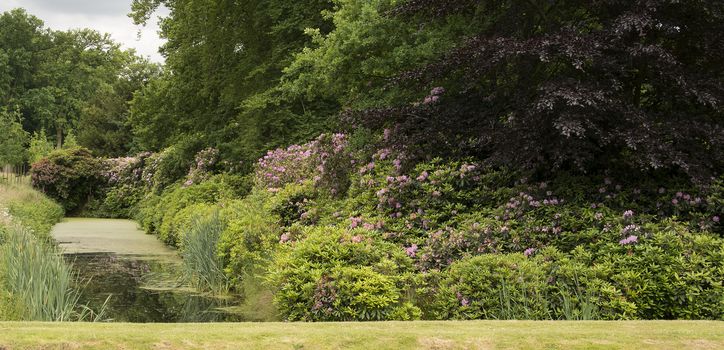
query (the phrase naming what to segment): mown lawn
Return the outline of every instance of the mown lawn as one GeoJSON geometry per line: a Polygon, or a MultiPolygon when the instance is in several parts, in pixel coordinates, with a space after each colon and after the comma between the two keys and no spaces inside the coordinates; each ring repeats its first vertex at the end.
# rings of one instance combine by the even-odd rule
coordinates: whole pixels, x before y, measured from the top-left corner
{"type": "Polygon", "coordinates": [[[509,349],[724,349],[724,322],[685,321],[585,322],[487,321],[466,322],[396,322],[374,323],[250,323],[228,324],[127,324],[39,323],[0,323],[0,349],[243,349],[509,349]]]}

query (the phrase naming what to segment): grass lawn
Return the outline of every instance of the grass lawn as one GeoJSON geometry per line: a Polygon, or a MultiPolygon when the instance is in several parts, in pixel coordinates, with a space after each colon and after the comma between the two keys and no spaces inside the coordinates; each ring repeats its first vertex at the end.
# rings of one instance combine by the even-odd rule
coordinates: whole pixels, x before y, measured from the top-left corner
{"type": "Polygon", "coordinates": [[[0,323],[0,350],[30,349],[374,349],[617,349],[724,349],[724,322],[688,321],[583,322],[487,321],[464,322],[392,322],[370,323],[278,323],[168,324],[6,323],[0,323]]]}

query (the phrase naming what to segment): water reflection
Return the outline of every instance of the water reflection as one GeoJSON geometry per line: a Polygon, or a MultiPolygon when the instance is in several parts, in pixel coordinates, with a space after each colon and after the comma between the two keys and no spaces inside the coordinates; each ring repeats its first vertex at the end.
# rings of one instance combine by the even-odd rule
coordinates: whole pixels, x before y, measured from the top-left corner
{"type": "Polygon", "coordinates": [[[85,304],[94,310],[101,310],[109,295],[111,296],[105,308],[105,317],[115,322],[225,322],[244,321],[240,315],[223,311],[220,309],[239,305],[239,300],[232,298],[217,298],[199,294],[184,287],[174,272],[178,270],[178,262],[173,260],[155,259],[140,256],[118,255],[111,253],[92,253],[90,254],[69,254],[65,256],[78,274],[81,293],[81,304],[85,304]]]}

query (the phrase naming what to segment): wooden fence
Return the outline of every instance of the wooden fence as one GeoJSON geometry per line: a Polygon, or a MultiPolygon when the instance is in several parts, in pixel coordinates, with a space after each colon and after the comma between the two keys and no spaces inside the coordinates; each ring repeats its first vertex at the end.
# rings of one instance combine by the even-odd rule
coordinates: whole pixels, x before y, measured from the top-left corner
{"type": "Polygon", "coordinates": [[[29,170],[26,165],[16,166],[8,165],[0,167],[0,183],[23,184],[29,184],[30,180],[28,172],[29,170]]]}

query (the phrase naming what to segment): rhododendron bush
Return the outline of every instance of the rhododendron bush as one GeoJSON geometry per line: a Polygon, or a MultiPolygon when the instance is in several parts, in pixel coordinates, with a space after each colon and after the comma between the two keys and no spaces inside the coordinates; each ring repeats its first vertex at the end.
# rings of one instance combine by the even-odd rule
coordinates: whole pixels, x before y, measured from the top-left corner
{"type": "Polygon", "coordinates": [[[278,149],[270,151],[258,162],[256,169],[256,180],[258,185],[267,188],[271,191],[277,191],[286,184],[310,182],[317,187],[328,191],[334,196],[346,190],[346,176],[353,162],[349,153],[347,135],[338,133],[329,135],[323,134],[311,142],[301,145],[292,145],[285,149],[278,149]]]}
{"type": "Polygon", "coordinates": [[[67,212],[75,212],[82,208],[87,202],[93,198],[95,190],[103,183],[103,173],[104,165],[102,161],[92,156],[88,150],[80,148],[56,150],[48,156],[33,164],[30,172],[33,186],[61,204],[67,212]]]}
{"type": "Polygon", "coordinates": [[[218,152],[211,148],[199,151],[193,164],[169,186],[161,185],[172,178],[166,170],[173,151],[104,160],[73,150],[70,162],[56,155],[34,166],[34,184],[49,186],[86,167],[76,165],[80,159],[92,165],[98,181],[92,192],[101,197],[97,211],[135,217],[147,231],[183,251],[182,240],[198,218],[217,214],[222,226],[216,253],[234,292],[245,293],[250,276],[263,276],[269,283],[261,287],[274,296],[275,304],[284,320],[347,320],[521,318],[542,319],[641,319],[697,318],[722,319],[724,244],[721,221],[722,194],[721,178],[706,188],[692,184],[688,177],[652,172],[623,175],[617,169],[586,176],[562,171],[553,176],[493,166],[475,158],[416,160],[407,148],[386,146],[396,131],[392,128],[375,136],[363,136],[380,142],[376,149],[371,142],[356,142],[358,135],[324,134],[308,143],[271,151],[257,162],[251,179],[219,172],[218,152]]]}
{"type": "MultiPolygon", "coordinates": [[[[407,256],[413,265],[411,277],[401,282],[416,297],[399,299],[421,309],[411,314],[427,318],[532,318],[536,319],[719,318],[723,315],[721,305],[712,300],[723,297],[719,257],[723,243],[718,213],[721,188],[714,186],[704,190],[692,186],[685,177],[662,179],[654,177],[578,176],[563,173],[546,181],[535,181],[525,174],[486,166],[472,160],[411,163],[403,151],[383,148],[375,152],[352,153],[351,167],[356,170],[340,180],[351,183],[345,198],[338,199],[313,189],[289,191],[277,188],[281,183],[269,184],[272,193],[298,196],[284,213],[279,241],[285,254],[295,254],[295,249],[310,249],[307,233],[297,227],[316,227],[320,221],[332,224],[346,232],[340,243],[358,244],[371,241],[384,242],[392,253],[407,256]],[[488,281],[480,280],[479,267],[460,268],[469,261],[477,261],[506,270],[518,266],[513,274],[494,272],[488,281]],[[677,298],[678,292],[694,296],[697,290],[706,291],[708,302],[687,302],[677,298]],[[665,283],[655,298],[669,301],[654,305],[650,296],[637,290],[665,283]],[[702,281],[684,280],[698,272],[698,263],[709,264],[702,281]],[[701,262],[688,261],[684,255],[687,249],[701,256],[701,262]],[[657,259],[653,251],[672,252],[668,259],[657,259]],[[334,203],[335,210],[314,211],[324,207],[324,203],[334,203]],[[540,269],[521,269],[522,262],[527,266],[542,264],[540,269]],[[532,281],[530,287],[521,287],[520,279],[532,281]],[[512,265],[496,265],[495,261],[513,261],[512,265]],[[460,284],[469,278],[475,283],[464,287],[460,284]],[[646,273],[631,274],[636,268],[646,273]],[[316,220],[308,221],[311,212],[316,220]]],[[[335,286],[340,275],[331,266],[312,277],[313,289],[298,281],[277,280],[279,307],[289,319],[327,320],[354,319],[339,313],[342,301],[335,286]],[[304,290],[317,290],[304,299],[290,299],[281,295],[297,296],[304,290]]],[[[309,173],[286,184],[290,189],[315,176],[315,167],[309,173]]],[[[272,266],[280,272],[291,269],[289,261],[276,260],[272,266]]],[[[270,166],[266,158],[259,163],[261,168],[270,166]]],[[[340,266],[352,266],[343,260],[340,266]]]]}

